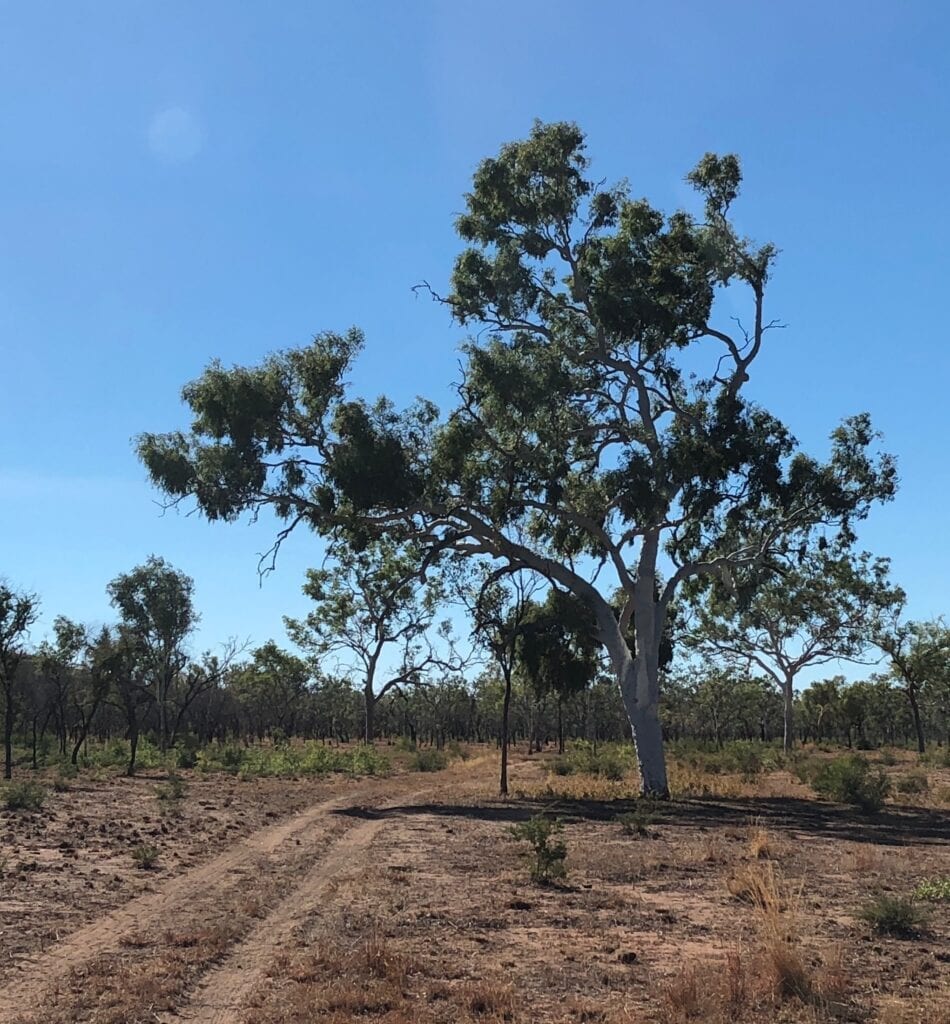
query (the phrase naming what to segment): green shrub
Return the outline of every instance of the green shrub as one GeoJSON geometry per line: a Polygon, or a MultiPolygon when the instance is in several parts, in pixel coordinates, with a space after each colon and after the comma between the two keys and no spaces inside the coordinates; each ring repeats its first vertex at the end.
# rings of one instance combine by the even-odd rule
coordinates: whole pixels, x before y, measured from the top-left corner
{"type": "Polygon", "coordinates": [[[786,763],[789,771],[803,784],[812,785],[816,776],[820,773],[827,763],[825,760],[803,750],[794,750],[787,758],[786,763]]]}
{"type": "Polygon", "coordinates": [[[896,790],[901,793],[913,795],[925,793],[929,790],[929,779],[925,772],[917,770],[901,776],[896,779],[895,786],[896,790]]]}
{"type": "Polygon", "coordinates": [[[607,743],[596,746],[589,741],[578,740],[571,743],[564,754],[549,762],[549,770],[558,775],[563,776],[578,774],[586,774],[600,777],[619,782],[636,767],[635,750],[631,744],[607,743]]]}
{"type": "Polygon", "coordinates": [[[541,884],[547,884],[566,875],[565,861],[567,853],[566,845],[560,840],[552,840],[552,836],[563,831],[563,823],[558,819],[551,819],[539,814],[524,822],[509,828],[507,833],[517,840],[527,842],[532,846],[534,857],[531,869],[531,879],[541,884]]]}
{"type": "Polygon", "coordinates": [[[871,767],[865,758],[860,755],[852,755],[825,763],[815,774],[812,783],[816,792],[826,798],[856,806],[867,812],[881,810],[890,788],[889,780],[882,769],[871,767]]]}
{"type": "Polygon", "coordinates": [[[180,776],[174,773],[169,773],[166,784],[156,786],[156,795],[159,800],[165,803],[174,803],[183,799],[187,791],[187,786],[184,779],[180,776]]]}
{"type": "Polygon", "coordinates": [[[858,914],[859,918],[869,924],[873,930],[881,934],[901,936],[912,936],[917,934],[921,926],[926,923],[926,915],[910,897],[881,894],[862,907],[858,914]]]}
{"type": "Polygon", "coordinates": [[[941,902],[950,901],[950,876],[940,878],[925,880],[915,888],[912,895],[914,899],[929,902],[941,902]]]}
{"type": "Polygon", "coordinates": [[[891,767],[897,765],[897,758],[893,750],[884,747],[881,751],[877,759],[879,763],[885,766],[891,767]]]}
{"type": "Polygon", "coordinates": [[[657,814],[655,801],[644,799],[637,803],[633,811],[619,814],[614,819],[621,827],[625,834],[633,836],[649,836],[649,826],[655,823],[657,814]]]}
{"type": "Polygon", "coordinates": [[[188,746],[177,749],[175,762],[177,768],[184,769],[193,769],[197,767],[198,761],[198,752],[197,748],[188,746]]]}
{"type": "Polygon", "coordinates": [[[160,850],[156,846],[149,844],[142,844],[133,848],[131,852],[131,856],[137,867],[143,870],[149,870],[155,866],[160,855],[160,850]]]}
{"type": "Polygon", "coordinates": [[[763,759],[759,745],[748,742],[737,741],[728,745],[725,752],[731,757],[739,773],[747,780],[752,780],[763,772],[763,759]]]}
{"type": "Polygon", "coordinates": [[[416,751],[410,763],[411,770],[422,772],[433,772],[440,771],[446,768],[448,764],[448,756],[442,751],[432,748],[416,751]]]}
{"type": "Polygon", "coordinates": [[[9,810],[25,810],[36,811],[41,809],[48,795],[45,787],[33,781],[11,782],[3,789],[3,799],[5,807],[9,810]]]}

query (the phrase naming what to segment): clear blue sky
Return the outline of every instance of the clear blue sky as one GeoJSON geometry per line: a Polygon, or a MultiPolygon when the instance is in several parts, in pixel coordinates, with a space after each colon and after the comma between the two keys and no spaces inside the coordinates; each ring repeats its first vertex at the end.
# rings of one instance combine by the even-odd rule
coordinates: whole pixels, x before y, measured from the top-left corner
{"type": "Polygon", "coordinates": [[[0,575],[43,596],[39,640],[57,612],[91,622],[111,621],[105,583],[155,552],[194,576],[203,622],[198,644],[209,647],[229,636],[283,639],[281,615],[306,610],[299,588],[304,568],[318,559],[318,543],[302,533],[287,545],[277,573],[258,587],[256,556],[272,542],[270,524],[210,526],[195,517],[161,516],[129,441],[136,432],[185,425],[178,390],[215,355],[228,363],[254,361],[270,350],[304,343],[320,329],[361,325],[369,341],[355,384],[367,395],[385,391],[401,402],[423,393],[447,405],[461,336],[441,310],[410,292],[422,277],[443,286],[458,245],[451,227],[477,161],[530,129],[532,118],[577,120],[586,130],[597,176],[629,178],[634,190],[669,208],[687,199],[682,176],[707,149],[740,153],[748,183],[737,213],[744,231],[782,248],[768,311],[788,324],[760,361],[750,388],[815,451],[841,416],[868,408],[900,461],[901,492],[861,533],[864,545],[890,557],[916,617],[949,611],[950,548],[942,526],[949,503],[947,398],[950,364],[945,311],[950,231],[950,6],[942,2],[617,2],[583,6],[564,2],[193,2],[0,0],[0,575]]]}

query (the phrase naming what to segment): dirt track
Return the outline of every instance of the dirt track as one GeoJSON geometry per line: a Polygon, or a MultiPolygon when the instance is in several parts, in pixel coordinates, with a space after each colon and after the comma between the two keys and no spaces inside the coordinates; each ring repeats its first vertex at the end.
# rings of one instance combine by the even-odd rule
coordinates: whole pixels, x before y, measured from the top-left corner
{"type": "MultiPolygon", "coordinates": [[[[319,801],[286,819],[260,829],[197,866],[159,881],[157,888],[74,930],[42,953],[20,962],[15,977],[0,989],[0,1024],[51,1024],[100,1019],[93,979],[114,973],[134,958],[136,979],[146,975],[150,959],[159,975],[166,969],[162,959],[168,945],[176,945],[170,928],[191,927],[196,945],[221,946],[220,939],[202,926],[239,897],[243,906],[255,901],[249,928],[226,929],[226,921],[218,924],[226,942],[203,962],[198,958],[175,992],[172,984],[164,992],[174,1007],[160,1009],[134,1006],[135,993],[128,990],[130,1020],[184,1021],[223,1024],[243,1020],[248,1001],[304,914],[312,913],[341,880],[366,871],[371,842],[382,829],[398,830],[404,823],[366,815],[389,806],[431,799],[441,789],[465,783],[451,770],[436,776],[415,776],[365,781],[339,797],[319,801]]],[[[108,1009],[118,1011],[117,1000],[106,986],[108,1009]]],[[[178,945],[193,945],[179,938],[178,945]]]]}
{"type": "MultiPolygon", "coordinates": [[[[337,1024],[358,1019],[381,1024],[450,1024],[671,1021],[668,996],[693,970],[715,979],[732,963],[752,994],[742,1020],[813,1021],[812,1007],[760,992],[762,915],[730,887],[743,872],[768,872],[789,904],[783,917],[817,984],[832,986],[848,1020],[950,1024],[935,1008],[946,1005],[948,921],[938,912],[916,940],[874,937],[854,915],[871,891],[907,892],[924,877],[945,877],[950,869],[950,824],[944,811],[899,806],[870,819],[796,795],[706,799],[670,805],[641,839],[624,833],[614,817],[626,804],[554,794],[538,760],[515,762],[512,781],[522,795],[506,801],[493,797],[497,767],[490,753],[433,774],[331,782],[310,788],[302,781],[232,792],[227,781],[194,779],[157,871],[136,871],[123,847],[127,876],[118,886],[116,846],[84,848],[75,874],[31,871],[14,886],[20,904],[47,894],[62,880],[69,900],[82,891],[93,861],[109,864],[111,905],[89,900],[53,941],[8,958],[0,994],[0,1024],[337,1024]],[[564,817],[569,852],[567,881],[557,886],[533,886],[506,827],[540,810],[564,817]],[[215,815],[218,844],[176,858],[186,825],[215,815]],[[764,833],[768,855],[750,853],[750,836],[764,833]],[[245,822],[243,837],[227,830],[235,817],[245,822]]],[[[59,827],[72,794],[41,823],[22,821],[23,836],[59,827]]],[[[41,863],[60,831],[28,846],[21,840],[19,856],[41,863]]],[[[5,935],[18,936],[13,915],[2,920],[5,935]]],[[[137,782],[139,804],[155,780],[137,782]]]]}

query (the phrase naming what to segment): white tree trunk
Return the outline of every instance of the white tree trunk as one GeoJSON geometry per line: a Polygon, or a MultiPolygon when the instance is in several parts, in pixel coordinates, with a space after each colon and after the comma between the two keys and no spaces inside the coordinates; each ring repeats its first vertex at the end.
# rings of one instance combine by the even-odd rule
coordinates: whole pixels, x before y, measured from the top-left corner
{"type": "Polygon", "coordinates": [[[784,733],[783,742],[783,749],[786,753],[792,750],[794,743],[794,698],[793,677],[786,677],[782,685],[784,699],[783,718],[784,733]]]}
{"type": "MultiPolygon", "coordinates": [[[[642,644],[636,658],[633,657],[611,609],[606,604],[596,610],[602,641],[607,649],[617,676],[625,709],[630,723],[637,754],[643,795],[666,799],[670,796],[665,761],[662,731],[659,719],[659,632],[641,618],[637,625],[638,638],[642,633],[648,635],[651,642],[647,645],[642,644]]],[[[655,621],[658,613],[651,596],[650,611],[640,613],[655,621]]]]}

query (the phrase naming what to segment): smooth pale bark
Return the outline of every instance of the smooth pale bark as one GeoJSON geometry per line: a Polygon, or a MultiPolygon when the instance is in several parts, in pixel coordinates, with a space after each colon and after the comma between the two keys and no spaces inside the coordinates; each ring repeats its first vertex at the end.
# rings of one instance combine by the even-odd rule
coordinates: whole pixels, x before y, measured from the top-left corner
{"type": "Polygon", "coordinates": [[[793,678],[786,678],[782,685],[784,702],[783,717],[783,749],[786,753],[792,750],[794,743],[794,701],[793,678]]]}
{"type": "Polygon", "coordinates": [[[595,609],[601,640],[607,650],[618,681],[623,702],[631,727],[638,760],[642,795],[663,799],[669,799],[669,788],[665,761],[662,729],[659,717],[659,648],[662,631],[663,610],[653,598],[653,583],[651,578],[649,594],[639,584],[635,610],[637,648],[636,657],[632,655],[613,611],[606,602],[600,601],[595,609]]]}
{"type": "Polygon", "coordinates": [[[509,744],[509,722],[512,687],[512,674],[509,668],[504,674],[505,686],[502,714],[501,735],[500,795],[508,796],[508,766],[509,744]]]}

